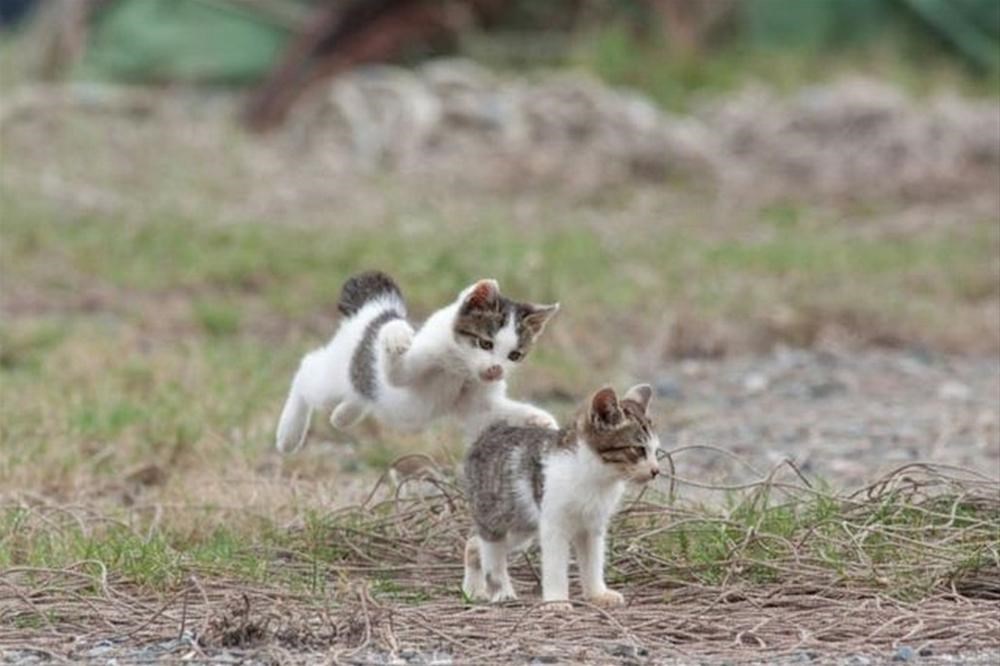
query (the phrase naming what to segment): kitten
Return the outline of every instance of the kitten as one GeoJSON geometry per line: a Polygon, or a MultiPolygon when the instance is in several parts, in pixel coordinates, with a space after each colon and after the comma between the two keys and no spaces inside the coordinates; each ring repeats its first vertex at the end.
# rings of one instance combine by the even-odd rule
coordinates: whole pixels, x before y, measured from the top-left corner
{"type": "Polygon", "coordinates": [[[576,554],[584,596],[594,603],[607,606],[623,605],[623,595],[606,587],[603,574],[606,530],[627,482],[647,483],[660,473],[656,454],[660,442],[648,415],[652,389],[645,384],[632,387],[620,401],[611,387],[599,390],[568,428],[557,430],[496,424],[485,430],[469,450],[465,464],[467,493],[475,531],[466,543],[463,591],[470,597],[499,601],[516,597],[507,570],[507,553],[529,544],[537,534],[540,538],[543,576],[543,600],[562,602],[557,607],[568,608],[569,549],[571,544],[576,554]]]}
{"type": "Polygon", "coordinates": [[[384,273],[373,271],[357,275],[345,282],[338,307],[344,318],[330,343],[304,356],[294,379],[276,431],[276,446],[282,452],[291,452],[303,444],[313,410],[332,411],[331,424],[345,430],[370,414],[389,427],[405,431],[419,431],[435,418],[451,413],[460,419],[470,441],[484,426],[497,420],[513,424],[558,428],[555,419],[542,409],[507,398],[505,377],[521,362],[558,308],[558,304],[543,305],[515,302],[501,295],[495,280],[481,280],[462,291],[453,303],[434,313],[416,333],[406,320],[406,308],[398,285],[384,273]]]}

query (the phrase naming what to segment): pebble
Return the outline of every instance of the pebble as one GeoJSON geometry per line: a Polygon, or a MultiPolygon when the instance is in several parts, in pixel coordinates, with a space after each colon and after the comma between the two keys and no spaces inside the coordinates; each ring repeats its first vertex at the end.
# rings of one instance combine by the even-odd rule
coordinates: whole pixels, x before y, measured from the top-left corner
{"type": "Polygon", "coordinates": [[[753,372],[746,375],[743,380],[743,386],[744,390],[747,394],[754,395],[764,392],[769,387],[769,381],[767,376],[762,373],[753,372]]]}
{"type": "Polygon", "coordinates": [[[939,386],[938,393],[938,397],[943,400],[960,402],[969,400],[972,396],[972,390],[968,385],[958,381],[951,380],[943,383],[939,386]]]}
{"type": "Polygon", "coordinates": [[[672,377],[663,377],[655,380],[654,387],[657,397],[664,399],[679,401],[684,399],[684,393],[681,383],[676,379],[672,377]]]}
{"type": "Polygon", "coordinates": [[[814,399],[819,399],[826,398],[832,395],[845,392],[847,387],[841,382],[834,380],[810,385],[808,389],[809,396],[814,399]]]}
{"type": "Polygon", "coordinates": [[[901,646],[896,651],[892,658],[892,661],[899,662],[907,662],[912,660],[916,654],[911,646],[901,646]]]}

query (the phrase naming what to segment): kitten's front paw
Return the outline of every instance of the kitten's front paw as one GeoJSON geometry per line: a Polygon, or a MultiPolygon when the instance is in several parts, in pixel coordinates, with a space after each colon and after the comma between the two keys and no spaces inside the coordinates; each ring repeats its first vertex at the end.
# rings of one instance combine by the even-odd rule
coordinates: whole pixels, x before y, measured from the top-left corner
{"type": "Polygon", "coordinates": [[[501,589],[493,594],[490,600],[493,603],[503,602],[517,599],[516,593],[511,589],[501,589]]]}
{"type": "Polygon", "coordinates": [[[485,582],[479,577],[471,577],[467,576],[465,581],[463,581],[462,590],[466,597],[471,600],[478,600],[483,601],[491,599],[487,592],[485,582]]]}
{"type": "Polygon", "coordinates": [[[383,347],[387,353],[396,356],[400,356],[406,353],[412,345],[413,337],[413,331],[405,321],[401,320],[394,320],[385,324],[382,333],[382,343],[383,347]]]}
{"type": "Polygon", "coordinates": [[[572,604],[568,601],[553,601],[551,602],[544,602],[544,609],[549,611],[558,612],[565,612],[572,611],[572,604]]]}
{"type": "Polygon", "coordinates": [[[525,423],[527,426],[559,430],[559,425],[555,418],[546,412],[538,411],[530,415],[525,419],[525,423]]]}
{"type": "Polygon", "coordinates": [[[604,607],[614,607],[623,606],[625,602],[623,595],[616,591],[612,590],[607,590],[589,597],[590,602],[596,605],[604,607]]]}

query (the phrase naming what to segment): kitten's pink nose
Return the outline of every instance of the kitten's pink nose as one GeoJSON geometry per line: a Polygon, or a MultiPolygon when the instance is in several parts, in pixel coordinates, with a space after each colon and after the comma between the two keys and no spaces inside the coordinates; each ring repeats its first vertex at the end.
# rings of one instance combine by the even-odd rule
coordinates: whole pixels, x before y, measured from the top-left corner
{"type": "Polygon", "coordinates": [[[494,365],[480,372],[481,378],[486,381],[496,381],[503,377],[503,368],[499,365],[494,365]]]}
{"type": "Polygon", "coordinates": [[[651,469],[650,473],[651,479],[653,479],[660,474],[660,469],[657,465],[651,469]]]}

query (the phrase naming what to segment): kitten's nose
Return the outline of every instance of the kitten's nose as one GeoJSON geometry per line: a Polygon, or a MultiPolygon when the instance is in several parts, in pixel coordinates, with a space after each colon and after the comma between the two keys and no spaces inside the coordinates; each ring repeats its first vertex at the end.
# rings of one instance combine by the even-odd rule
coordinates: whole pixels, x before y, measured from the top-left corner
{"type": "Polygon", "coordinates": [[[503,368],[499,365],[493,365],[480,373],[481,378],[486,381],[492,381],[499,380],[503,375],[503,368]]]}
{"type": "Polygon", "coordinates": [[[659,467],[653,467],[650,472],[651,479],[652,479],[659,475],[660,471],[659,467]]]}

